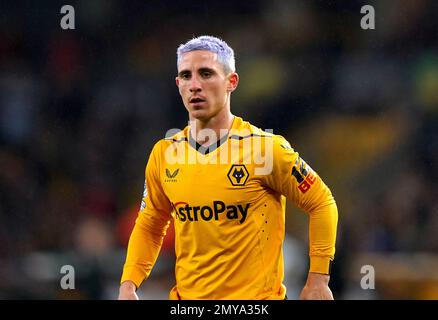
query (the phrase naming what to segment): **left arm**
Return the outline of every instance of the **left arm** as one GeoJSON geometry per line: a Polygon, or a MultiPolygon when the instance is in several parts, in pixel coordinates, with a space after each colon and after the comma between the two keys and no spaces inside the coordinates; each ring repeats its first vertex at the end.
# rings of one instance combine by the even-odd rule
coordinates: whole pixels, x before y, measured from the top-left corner
{"type": "Polygon", "coordinates": [[[300,296],[300,300],[334,300],[333,295],[328,285],[329,283],[330,276],[325,274],[320,274],[309,272],[307,280],[305,285],[301,292],[300,296]]]}
{"type": "MultiPolygon", "coordinates": [[[[310,299],[325,300],[333,300],[333,295],[328,285],[330,279],[331,265],[334,258],[337,224],[338,213],[336,204],[334,200],[325,205],[307,210],[309,214],[309,246],[310,266],[307,281],[301,293],[300,298],[306,300],[310,299]]],[[[332,198],[331,193],[329,198],[332,198]]]]}
{"type": "Polygon", "coordinates": [[[333,296],[328,286],[330,275],[331,264],[334,258],[338,216],[338,212],[335,200],[330,190],[318,175],[293,149],[285,139],[276,135],[273,146],[273,170],[271,175],[267,179],[268,183],[273,189],[282,194],[295,203],[299,208],[308,213],[309,217],[309,247],[310,265],[308,277],[306,284],[303,289],[300,298],[305,299],[333,299],[333,296]]]}
{"type": "Polygon", "coordinates": [[[302,196],[299,202],[299,206],[309,214],[309,246],[310,266],[307,281],[300,295],[300,299],[305,300],[334,300],[333,295],[329,287],[331,265],[334,258],[337,226],[338,218],[338,212],[336,204],[331,192],[321,179],[300,157],[298,162],[304,163],[299,167],[306,167],[307,175],[304,182],[309,181],[310,188],[302,196]],[[310,186],[310,181],[314,182],[310,186]]]}

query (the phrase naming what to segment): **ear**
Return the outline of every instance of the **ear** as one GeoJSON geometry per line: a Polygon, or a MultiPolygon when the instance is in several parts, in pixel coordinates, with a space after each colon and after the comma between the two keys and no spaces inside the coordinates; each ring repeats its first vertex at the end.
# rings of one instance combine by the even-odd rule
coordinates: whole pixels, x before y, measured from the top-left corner
{"type": "Polygon", "coordinates": [[[233,92],[237,87],[239,82],[239,77],[237,73],[235,71],[228,76],[228,82],[227,89],[229,92],[233,92]]]}
{"type": "Polygon", "coordinates": [[[176,83],[176,86],[179,87],[179,80],[178,75],[175,79],[176,83]]]}

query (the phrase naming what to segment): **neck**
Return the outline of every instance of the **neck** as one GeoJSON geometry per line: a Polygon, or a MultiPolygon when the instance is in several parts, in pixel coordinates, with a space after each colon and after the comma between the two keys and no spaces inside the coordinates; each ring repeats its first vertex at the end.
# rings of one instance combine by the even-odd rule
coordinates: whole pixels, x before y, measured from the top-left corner
{"type": "Polygon", "coordinates": [[[213,117],[206,120],[200,119],[190,119],[191,123],[193,124],[190,129],[192,135],[199,144],[211,144],[217,141],[211,141],[208,132],[202,132],[207,134],[199,134],[202,129],[208,129],[214,131],[216,139],[217,140],[221,139],[230,129],[234,120],[234,116],[229,109],[225,108],[213,117]]]}

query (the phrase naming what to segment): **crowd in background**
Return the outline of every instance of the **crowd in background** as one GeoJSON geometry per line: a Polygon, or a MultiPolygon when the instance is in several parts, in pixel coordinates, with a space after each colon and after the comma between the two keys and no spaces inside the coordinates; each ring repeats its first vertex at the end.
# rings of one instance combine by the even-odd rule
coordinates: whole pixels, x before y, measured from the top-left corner
{"type": "MultiPolygon", "coordinates": [[[[0,5],[0,298],[74,298],[111,299],[116,297],[127,242],[142,197],[145,165],[153,144],[173,128],[184,128],[187,124],[187,115],[175,85],[177,46],[195,36],[206,34],[222,37],[234,48],[240,83],[231,100],[231,111],[259,127],[283,135],[330,187],[337,201],[340,216],[336,257],[331,282],[336,298],[437,298],[438,240],[438,13],[436,1],[295,1],[157,1],[83,0],[70,3],[75,9],[75,30],[62,30],[59,23],[61,2],[3,1],[0,5]],[[356,263],[375,264],[377,283],[385,284],[372,291],[360,291],[360,269],[356,263]],[[76,290],[61,290],[59,265],[75,265],[77,279],[76,290]],[[376,15],[376,29],[362,30],[360,7],[365,4],[374,5],[376,15]],[[399,289],[386,277],[386,258],[395,257],[388,266],[400,274],[399,289]],[[428,287],[411,281],[418,279],[403,268],[413,263],[414,274],[429,274],[428,287]],[[428,262],[415,265],[418,254],[424,254],[428,262]]],[[[288,204],[286,222],[286,278],[292,298],[296,298],[305,278],[307,258],[307,216],[288,204]]],[[[173,235],[170,229],[150,282],[145,284],[140,294],[145,298],[166,298],[173,280],[173,235]]]]}

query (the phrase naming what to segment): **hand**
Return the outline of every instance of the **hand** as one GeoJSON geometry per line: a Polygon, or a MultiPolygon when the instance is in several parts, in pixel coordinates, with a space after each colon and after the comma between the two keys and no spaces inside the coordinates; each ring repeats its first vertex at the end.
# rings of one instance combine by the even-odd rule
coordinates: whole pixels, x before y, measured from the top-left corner
{"type": "Polygon", "coordinates": [[[330,277],[329,275],[320,274],[314,273],[309,273],[308,276],[307,281],[304,287],[301,292],[300,297],[301,300],[334,300],[333,295],[328,285],[330,277]]]}
{"type": "Polygon", "coordinates": [[[124,281],[120,286],[118,300],[139,300],[138,296],[136,292],[137,287],[136,286],[132,281],[124,281]]]}

